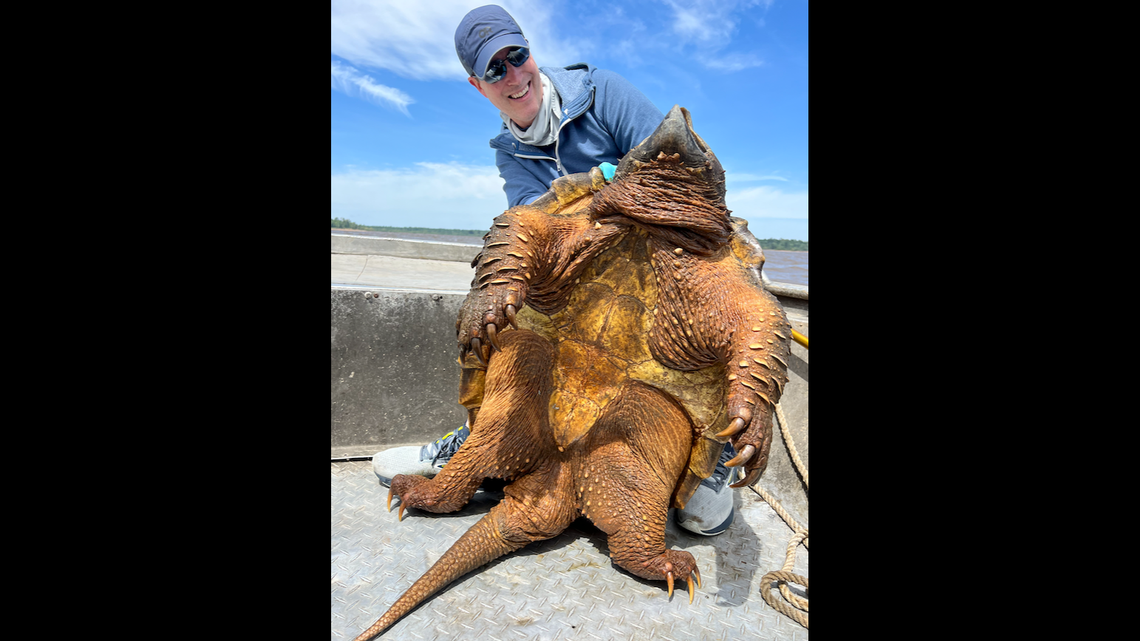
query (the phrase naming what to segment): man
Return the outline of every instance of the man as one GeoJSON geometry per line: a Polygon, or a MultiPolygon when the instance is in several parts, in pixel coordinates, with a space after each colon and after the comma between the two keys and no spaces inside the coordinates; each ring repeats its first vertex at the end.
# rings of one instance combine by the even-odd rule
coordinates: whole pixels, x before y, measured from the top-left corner
{"type": "Polygon", "coordinates": [[[466,16],[456,31],[456,50],[469,76],[468,82],[499,109],[503,124],[500,134],[489,143],[496,151],[496,163],[502,176],[509,207],[531,202],[547,191],[552,180],[565,174],[585,172],[603,162],[616,165],[620,158],[655,130],[665,116],[647,97],[618,75],[581,63],[564,68],[548,67],[540,71],[520,28],[504,10],[494,5],[475,9],[466,16]]]}
{"type": "MultiPolygon", "coordinates": [[[[539,69],[521,29],[507,12],[494,4],[474,9],[462,19],[455,34],[456,53],[469,75],[468,82],[500,110],[503,126],[499,135],[490,141],[504,185],[509,207],[530,203],[546,192],[556,177],[587,171],[606,162],[612,165],[655,130],[665,116],[649,99],[619,75],[584,64],[539,69]]],[[[676,522],[691,532],[711,536],[725,531],[734,519],[731,487],[735,470],[723,465],[736,454],[728,443],[712,476],[702,482],[684,509],[675,511],[676,522]]],[[[423,447],[394,448],[377,453],[373,459],[375,472],[386,487],[395,474],[420,474],[431,477],[438,473],[470,433],[467,425],[423,447]]]]}

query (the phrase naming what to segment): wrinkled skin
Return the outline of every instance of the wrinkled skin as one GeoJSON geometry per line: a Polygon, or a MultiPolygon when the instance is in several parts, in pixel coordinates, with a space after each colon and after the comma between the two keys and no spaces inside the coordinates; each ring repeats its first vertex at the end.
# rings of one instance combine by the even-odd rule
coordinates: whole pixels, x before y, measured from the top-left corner
{"type": "Polygon", "coordinates": [[[745,466],[746,478],[732,487],[753,484],[766,467],[772,436],[772,414],[784,388],[791,330],[781,306],[761,285],[762,252],[742,220],[731,218],[724,204],[723,170],[713,153],[693,130],[688,112],[675,106],[655,133],[624,157],[608,186],[598,170],[561,178],[536,202],[499,215],[475,261],[476,275],[456,323],[463,373],[459,401],[468,408],[472,434],[434,480],[409,474],[393,477],[389,498],[398,497],[400,518],[407,507],[439,513],[456,511],[468,502],[485,477],[507,480],[503,500],[454,544],[359,640],[377,635],[449,582],[503,554],[557,535],[581,515],[606,533],[613,562],[639,577],[666,581],[671,596],[674,580],[686,580],[691,598],[700,575],[692,554],[664,547],[668,508],[681,507],[714,468],[724,441],[731,440],[739,455],[728,464],[745,466]]]}

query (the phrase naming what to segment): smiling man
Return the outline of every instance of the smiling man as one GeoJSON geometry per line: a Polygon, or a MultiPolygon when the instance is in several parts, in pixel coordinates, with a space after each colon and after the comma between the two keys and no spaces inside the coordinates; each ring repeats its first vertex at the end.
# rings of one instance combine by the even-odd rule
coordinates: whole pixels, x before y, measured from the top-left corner
{"type": "MultiPolygon", "coordinates": [[[[456,50],[473,86],[500,110],[503,126],[499,135],[490,140],[510,207],[530,203],[546,192],[554,179],[569,174],[587,172],[605,161],[616,166],[623,156],[655,131],[665,117],[649,99],[619,75],[582,63],[563,67],[538,67],[520,27],[503,8],[491,4],[473,10],[464,17],[455,34],[456,50]]],[[[724,532],[734,519],[733,494],[729,484],[739,479],[736,469],[723,464],[737,455],[731,444],[727,444],[711,477],[703,480],[685,507],[673,515],[680,526],[694,533],[710,536],[724,532]]],[[[434,478],[471,433],[468,424],[427,445],[390,448],[373,456],[374,471],[387,487],[395,474],[419,474],[434,478]]]]}
{"type": "Polygon", "coordinates": [[[581,63],[563,67],[539,67],[521,28],[506,11],[494,4],[473,9],[460,23],[455,34],[456,53],[469,75],[468,82],[499,109],[504,125],[499,135],[491,140],[509,206],[529,204],[547,190],[553,180],[560,176],[587,171],[605,161],[615,165],[631,149],[654,131],[665,116],[646,96],[618,74],[581,63]]]}

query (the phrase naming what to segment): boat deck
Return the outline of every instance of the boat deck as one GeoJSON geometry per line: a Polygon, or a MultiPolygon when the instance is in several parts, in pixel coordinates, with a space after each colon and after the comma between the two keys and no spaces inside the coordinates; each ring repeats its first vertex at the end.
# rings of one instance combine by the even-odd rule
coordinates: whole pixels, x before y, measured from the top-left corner
{"type": "MultiPolygon", "coordinates": [[[[698,639],[702,641],[752,639],[806,641],[809,631],[763,602],[760,581],[765,573],[782,568],[792,531],[753,489],[735,490],[736,519],[723,535],[712,537],[696,536],[668,521],[666,546],[691,552],[697,560],[703,582],[690,605],[684,580],[678,581],[671,600],[664,581],[645,581],[611,563],[605,535],[585,519],[579,519],[556,538],[531,544],[470,573],[445,588],[382,634],[378,639],[489,639],[493,641],[521,640],[698,639]]],[[[399,522],[394,504],[392,513],[385,512],[387,491],[372,471],[371,461],[332,462],[332,598],[331,639],[352,639],[376,621],[467,529],[479,520],[502,496],[501,492],[480,493],[461,511],[443,516],[410,509],[399,522]]],[[[793,572],[808,577],[808,550],[800,545],[793,572]]],[[[799,586],[789,586],[795,594],[806,596],[799,586]]]]}

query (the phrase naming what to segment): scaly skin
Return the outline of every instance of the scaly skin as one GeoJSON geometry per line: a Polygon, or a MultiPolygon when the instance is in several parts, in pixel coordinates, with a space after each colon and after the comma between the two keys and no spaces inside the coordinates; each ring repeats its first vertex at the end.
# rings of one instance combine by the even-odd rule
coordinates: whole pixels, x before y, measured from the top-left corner
{"type": "Polygon", "coordinates": [[[782,310],[770,294],[747,285],[733,261],[725,259],[715,263],[658,246],[654,250],[654,262],[666,310],[654,327],[650,347],[658,361],[679,370],[692,370],[714,363],[726,364],[729,427],[716,436],[731,439],[739,455],[729,462],[730,466],[744,465],[748,475],[732,487],[751,485],[765,470],[772,439],[772,414],[787,380],[786,370],[789,350],[790,327],[782,310]]]}
{"type": "Polygon", "coordinates": [[[463,507],[484,477],[514,481],[504,488],[504,499],[466,533],[372,626],[356,639],[363,641],[386,629],[437,591],[472,570],[527,543],[555,537],[579,516],[585,516],[609,536],[612,561],[639,577],[667,581],[671,595],[674,580],[685,580],[693,594],[691,574],[700,575],[689,552],[665,549],[664,537],[669,498],[686,461],[695,434],[682,408],[660,391],[635,381],[628,385],[588,435],[561,453],[550,438],[545,409],[542,398],[550,394],[550,343],[528,330],[510,331],[500,337],[501,350],[492,357],[487,371],[484,402],[468,439],[434,480],[415,475],[395,475],[389,496],[399,496],[401,511],[408,506],[433,512],[451,512],[463,507]]]}
{"type": "Polygon", "coordinates": [[[407,507],[442,513],[462,508],[485,478],[505,479],[504,499],[464,535],[358,641],[379,634],[441,588],[498,556],[561,533],[577,516],[585,516],[607,535],[612,561],[638,577],[666,581],[670,597],[676,580],[686,580],[691,602],[700,575],[692,554],[664,547],[668,507],[685,504],[700,479],[710,473],[719,451],[708,439],[731,440],[740,454],[728,464],[745,466],[747,477],[733,488],[753,483],[766,467],[772,436],[772,413],[787,380],[790,327],[776,299],[763,289],[757,269],[764,259],[740,220],[734,224],[725,206],[723,170],[708,146],[693,132],[688,113],[675,106],[655,134],[624,157],[610,186],[597,170],[556,179],[549,192],[531,205],[512,208],[497,218],[473,264],[477,274],[455,325],[464,373],[460,398],[472,417],[470,437],[435,478],[396,475],[388,498],[399,497],[399,519],[407,507]],[[621,271],[630,260],[644,261],[648,255],[653,269],[621,271]],[[701,399],[716,411],[695,411],[680,398],[701,399]],[[615,271],[599,273],[592,262],[612,247],[601,264],[615,271]],[[572,298],[590,309],[567,308],[572,298]],[[585,274],[596,280],[577,287],[585,274]]]}
{"type": "MultiPolygon", "coordinates": [[[[457,319],[457,339],[464,356],[468,349],[485,365],[497,342],[497,336],[509,325],[517,328],[514,316],[526,304],[543,313],[553,313],[566,305],[569,293],[582,269],[626,231],[627,227],[619,224],[601,225],[582,216],[551,217],[546,211],[530,206],[514,207],[496,218],[493,227],[484,238],[484,248],[471,263],[477,270],[470,292],[457,319]]],[[[594,170],[595,180],[600,180],[600,172],[594,170]]],[[[589,185],[576,185],[581,190],[589,189],[589,185]]]]}
{"type": "Polygon", "coordinates": [[[751,485],[765,469],[772,438],[772,411],[787,380],[786,371],[791,330],[781,307],[772,295],[762,289],[734,253],[727,240],[731,227],[717,190],[718,182],[701,174],[708,168],[692,169],[678,151],[671,156],[659,151],[658,157],[645,161],[636,174],[600,194],[592,205],[596,212],[615,212],[638,221],[649,230],[651,259],[660,293],[650,347],[656,359],[669,367],[689,372],[716,363],[727,365],[729,427],[716,436],[731,439],[739,454],[729,465],[745,465],[746,477],[732,487],[751,485]],[[661,202],[687,204],[681,211],[659,207],[661,202]]]}

